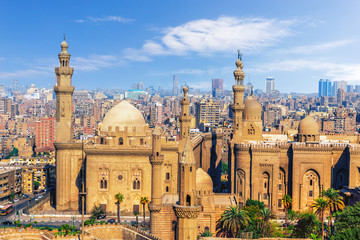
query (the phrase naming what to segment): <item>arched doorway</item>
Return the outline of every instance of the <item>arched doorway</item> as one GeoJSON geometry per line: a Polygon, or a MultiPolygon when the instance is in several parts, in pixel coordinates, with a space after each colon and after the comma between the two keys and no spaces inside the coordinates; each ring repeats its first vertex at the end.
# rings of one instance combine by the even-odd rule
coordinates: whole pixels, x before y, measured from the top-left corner
{"type": "Polygon", "coordinates": [[[308,208],[313,202],[320,194],[321,189],[320,188],[320,177],[318,173],[314,170],[309,170],[304,174],[303,178],[303,182],[301,192],[301,200],[300,208],[308,208]]]}

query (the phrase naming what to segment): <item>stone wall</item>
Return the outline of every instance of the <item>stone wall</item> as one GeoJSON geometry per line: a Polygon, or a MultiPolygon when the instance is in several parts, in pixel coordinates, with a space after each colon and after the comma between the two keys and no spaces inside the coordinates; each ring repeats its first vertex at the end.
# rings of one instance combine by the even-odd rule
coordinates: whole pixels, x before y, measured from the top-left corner
{"type": "Polygon", "coordinates": [[[41,211],[43,207],[48,206],[50,203],[50,193],[45,194],[42,198],[37,201],[32,202],[31,204],[23,209],[23,213],[28,214],[32,214],[38,211],[41,211]]]}

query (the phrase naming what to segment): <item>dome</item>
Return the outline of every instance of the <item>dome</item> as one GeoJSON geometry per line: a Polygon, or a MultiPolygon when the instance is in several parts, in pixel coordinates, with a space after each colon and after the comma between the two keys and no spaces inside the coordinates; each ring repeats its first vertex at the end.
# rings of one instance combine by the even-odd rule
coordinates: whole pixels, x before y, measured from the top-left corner
{"type": "Polygon", "coordinates": [[[113,127],[113,131],[117,127],[119,127],[122,131],[126,125],[130,127],[134,126],[139,127],[137,126],[142,127],[146,125],[144,118],[140,111],[126,100],[123,100],[109,111],[108,112],[105,116],[105,117],[102,123],[102,130],[104,131],[108,131],[109,126],[113,127]]]}
{"type": "Polygon", "coordinates": [[[61,48],[68,48],[68,43],[64,40],[61,44],[61,48]]]}
{"type": "Polygon", "coordinates": [[[319,128],[317,123],[314,118],[310,116],[306,116],[305,118],[300,121],[298,129],[298,134],[305,135],[315,135],[319,134],[319,128]]]}
{"type": "Polygon", "coordinates": [[[199,191],[211,191],[211,194],[213,191],[213,182],[211,178],[202,168],[198,168],[196,171],[196,190],[199,191]]]}
{"type": "Polygon", "coordinates": [[[254,119],[254,118],[257,119],[261,120],[262,108],[261,104],[260,103],[257,99],[252,96],[251,96],[245,101],[244,114],[244,118],[247,119],[251,118],[254,119]]]}

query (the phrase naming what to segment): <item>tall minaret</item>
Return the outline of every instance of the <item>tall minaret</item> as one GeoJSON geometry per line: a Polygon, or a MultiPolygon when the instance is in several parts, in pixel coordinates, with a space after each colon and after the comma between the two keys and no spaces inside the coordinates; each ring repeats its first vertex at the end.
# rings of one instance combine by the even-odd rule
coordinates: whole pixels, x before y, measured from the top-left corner
{"type": "Polygon", "coordinates": [[[197,225],[197,218],[200,211],[201,207],[196,205],[195,201],[196,199],[196,164],[191,142],[189,134],[187,137],[184,146],[183,151],[179,155],[179,190],[178,188],[179,196],[179,203],[174,206],[174,210],[178,220],[177,228],[178,228],[176,239],[179,240],[196,240],[198,232],[197,225]]]}
{"type": "Polygon", "coordinates": [[[181,114],[179,118],[180,124],[180,141],[183,143],[185,143],[185,139],[186,139],[190,132],[190,127],[191,117],[189,113],[189,108],[190,100],[189,100],[187,95],[188,91],[188,87],[186,86],[183,87],[184,96],[181,101],[181,114]]]}
{"type": "Polygon", "coordinates": [[[161,237],[160,235],[164,226],[162,225],[163,221],[160,213],[161,209],[163,189],[162,182],[163,181],[162,174],[162,165],[164,161],[164,155],[161,154],[161,132],[160,127],[156,124],[152,137],[152,152],[150,156],[150,162],[152,166],[152,174],[151,197],[151,202],[149,205],[149,209],[151,216],[150,215],[151,223],[151,233],[156,236],[161,237]]]}
{"type": "Polygon", "coordinates": [[[73,114],[72,107],[72,95],[74,91],[74,86],[71,86],[71,79],[74,69],[69,67],[70,56],[71,56],[68,52],[68,45],[66,41],[64,35],[64,40],[61,44],[61,51],[58,55],[60,63],[60,67],[56,67],[55,71],[57,78],[57,85],[53,87],[56,94],[56,142],[71,142],[73,139],[72,118],[73,114]]]}
{"type": "Polygon", "coordinates": [[[237,68],[234,72],[235,81],[235,85],[233,85],[234,98],[234,102],[231,106],[233,113],[233,142],[236,143],[240,143],[242,132],[242,121],[244,106],[244,93],[245,89],[244,82],[245,73],[243,72],[242,55],[238,49],[238,59],[236,60],[236,64],[237,68]]]}
{"type": "Polygon", "coordinates": [[[237,68],[234,72],[235,81],[235,85],[233,85],[234,98],[234,102],[231,106],[233,113],[233,139],[229,142],[231,151],[229,151],[231,160],[230,158],[229,170],[230,174],[229,178],[230,186],[230,193],[234,193],[235,187],[236,166],[235,165],[235,144],[239,144],[241,142],[242,134],[242,127],[243,123],[242,122],[244,106],[244,93],[245,89],[244,82],[245,73],[243,72],[242,55],[238,49],[238,59],[236,60],[236,64],[237,68]]]}

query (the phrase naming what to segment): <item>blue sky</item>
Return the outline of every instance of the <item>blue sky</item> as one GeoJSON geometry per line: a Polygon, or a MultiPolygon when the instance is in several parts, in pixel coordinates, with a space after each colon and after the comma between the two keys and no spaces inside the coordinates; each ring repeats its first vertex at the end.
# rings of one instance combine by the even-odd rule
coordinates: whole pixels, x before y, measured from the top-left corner
{"type": "Polygon", "coordinates": [[[225,89],[230,89],[234,82],[232,73],[235,68],[236,50],[242,49],[246,83],[249,79],[257,88],[264,89],[266,77],[271,76],[276,78],[276,88],[283,92],[317,92],[318,80],[323,77],[333,80],[345,80],[352,84],[360,84],[360,27],[360,1],[310,0],[293,1],[285,0],[273,0],[201,1],[148,1],[142,0],[118,1],[25,1],[1,0],[0,6],[0,83],[10,84],[11,79],[17,78],[22,85],[34,84],[39,87],[48,87],[54,84],[54,69],[58,64],[57,55],[65,32],[72,56],[70,64],[75,68],[73,83],[77,89],[113,88],[118,89],[127,89],[134,83],[141,81],[147,86],[160,86],[166,89],[172,87],[172,76],[177,73],[180,84],[186,83],[194,88],[211,89],[211,78],[224,78],[225,89]]]}

